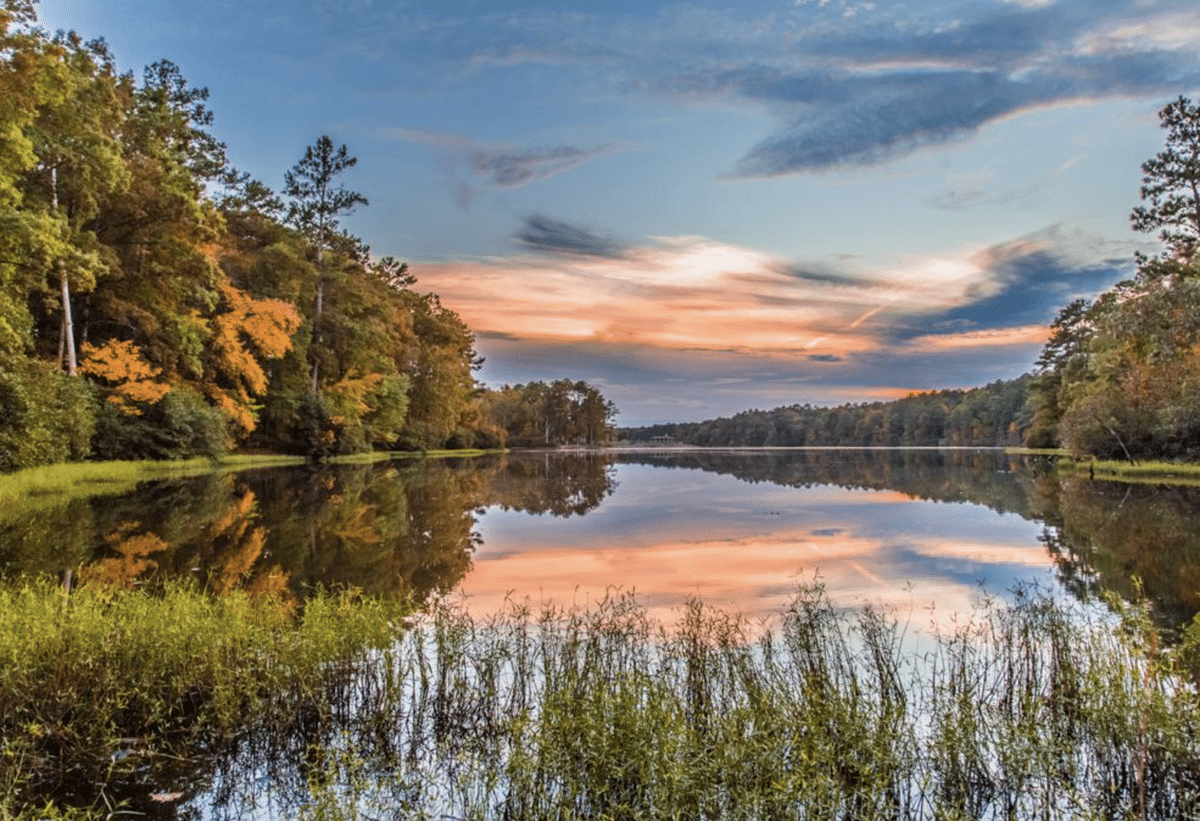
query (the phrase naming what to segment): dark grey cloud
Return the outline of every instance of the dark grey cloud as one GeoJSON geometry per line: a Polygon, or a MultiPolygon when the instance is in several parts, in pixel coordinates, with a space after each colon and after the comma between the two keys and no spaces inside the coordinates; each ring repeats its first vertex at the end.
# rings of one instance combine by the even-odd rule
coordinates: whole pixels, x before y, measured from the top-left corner
{"type": "Polygon", "coordinates": [[[522,228],[516,233],[515,238],[524,247],[536,251],[543,252],[611,258],[622,258],[629,248],[626,244],[597,235],[584,228],[537,214],[533,214],[525,218],[522,228]]]}
{"type": "Polygon", "coordinates": [[[809,265],[797,265],[786,268],[786,274],[800,280],[817,285],[825,285],[837,287],[864,288],[875,287],[886,284],[881,280],[858,276],[840,271],[823,269],[809,265]]]}
{"type": "Polygon", "coordinates": [[[458,135],[401,128],[395,128],[388,133],[394,137],[431,146],[440,153],[456,199],[465,208],[480,190],[488,188],[517,188],[548,179],[618,150],[619,146],[607,145],[584,148],[571,145],[562,145],[531,148],[479,143],[458,135]]]}
{"type": "Polygon", "coordinates": [[[602,146],[594,148],[582,148],[564,145],[531,149],[477,148],[470,151],[468,156],[475,174],[498,187],[518,187],[549,178],[609,153],[613,150],[613,146],[602,146]]]}
{"type": "Polygon", "coordinates": [[[809,83],[796,77],[796,87],[787,100],[788,83],[775,76],[764,81],[758,71],[738,80],[739,94],[793,104],[797,109],[790,122],[749,150],[735,168],[734,177],[766,177],[801,171],[820,170],[847,164],[866,165],[885,161],[932,143],[943,143],[970,135],[990,123],[1034,107],[1099,97],[1161,93],[1170,87],[1172,64],[1159,56],[1137,55],[1110,61],[1071,61],[1052,69],[1015,75],[1001,70],[946,69],[894,72],[880,76],[823,77],[809,83]]]}
{"type": "Polygon", "coordinates": [[[473,332],[476,337],[482,339],[488,339],[513,342],[521,340],[522,337],[508,332],[489,330],[481,330],[473,332]]]}
{"type": "Polygon", "coordinates": [[[1096,252],[1125,250],[1090,246],[1086,237],[1061,235],[1055,228],[1034,235],[990,248],[980,253],[977,258],[990,275],[968,303],[946,311],[923,317],[918,325],[896,327],[893,332],[896,339],[912,338],[930,333],[956,333],[999,329],[1017,326],[1049,324],[1064,305],[1079,296],[1091,296],[1132,274],[1135,266],[1131,253],[1098,257],[1096,252]]]}

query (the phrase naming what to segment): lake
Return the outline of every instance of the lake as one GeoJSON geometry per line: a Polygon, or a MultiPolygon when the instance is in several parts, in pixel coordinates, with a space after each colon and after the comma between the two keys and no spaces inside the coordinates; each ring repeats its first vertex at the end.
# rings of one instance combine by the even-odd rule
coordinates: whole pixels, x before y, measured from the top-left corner
{"type": "Polygon", "coordinates": [[[658,450],[590,453],[526,453],[329,467],[264,469],[147,483],[125,495],[70,498],[36,497],[0,512],[0,574],[57,574],[84,583],[131,586],[169,577],[197,577],[211,590],[283,590],[300,597],[316,586],[355,586],[370,593],[461,597],[476,614],[498,609],[506,599],[566,604],[591,602],[613,588],[632,590],[663,619],[690,597],[755,617],[776,613],[800,584],[820,580],[839,605],[876,604],[937,618],[967,609],[980,594],[1005,595],[1015,586],[1033,584],[1088,600],[1105,590],[1129,597],[1138,576],[1164,624],[1182,624],[1200,608],[1200,529],[1195,528],[1200,489],[1092,481],[1080,474],[1059,475],[1045,457],[1010,455],[998,450],[658,450]]]}
{"type": "MultiPolygon", "coordinates": [[[[925,683],[908,696],[855,677],[853,665],[883,663],[876,674],[908,667],[890,633],[860,633],[853,648],[838,643],[839,619],[868,605],[927,637],[958,622],[982,600],[1022,600],[1030,589],[1068,603],[1071,611],[1102,613],[1105,596],[1136,598],[1137,578],[1160,627],[1178,627],[1200,610],[1200,489],[1092,481],[1085,472],[1059,472],[1048,459],[993,450],[648,449],[627,451],[526,453],[299,468],[259,469],[145,483],[132,493],[33,497],[0,510],[0,573],[9,580],[49,575],[70,586],[130,588],[186,577],[216,595],[237,589],[301,600],[322,588],[353,588],[374,595],[452,604],[449,622],[421,622],[385,654],[358,661],[327,716],[299,713],[287,727],[262,729],[183,763],[160,759],[110,775],[107,794],[154,818],[320,817],[314,795],[457,816],[464,807],[507,806],[514,798],[560,802],[568,785],[553,775],[551,792],[520,779],[559,772],[519,755],[527,743],[550,757],[603,754],[625,762],[624,720],[662,757],[638,784],[677,788],[653,773],[710,749],[695,723],[714,709],[736,740],[752,698],[773,694],[752,713],[783,746],[771,754],[783,808],[827,797],[806,798],[790,733],[832,740],[813,779],[850,754],[840,746],[890,733],[887,744],[860,754],[890,760],[889,802],[924,807],[924,784],[961,784],[990,812],[1010,801],[1059,801],[1027,791],[1024,779],[1111,797],[1113,819],[1138,788],[1139,760],[1121,735],[1109,746],[1065,746],[1045,760],[1003,754],[1045,745],[1044,721],[1074,734],[1080,712],[1071,702],[1022,701],[1035,712],[1006,719],[1016,689],[1053,692],[1060,678],[1095,687],[1101,722],[1136,714],[1111,704],[1109,672],[1144,697],[1140,656],[1112,667],[1125,650],[1083,639],[1035,606],[991,623],[984,648],[928,643],[923,648],[949,683],[925,683]],[[725,621],[696,621],[695,599],[769,630],[782,624],[780,650],[724,642],[725,621]],[[560,628],[537,619],[544,608],[574,606],[606,613],[582,655],[576,655],[578,620],[560,628]],[[961,770],[956,732],[974,732],[987,777],[961,770]],[[959,711],[954,693],[978,685],[999,730],[979,730],[974,696],[959,711]],[[862,686],[871,708],[823,717],[824,698],[856,704],[862,686]],[[644,615],[668,625],[692,619],[679,639],[645,633],[644,615]],[[632,712],[589,716],[624,703],[626,675],[649,690],[634,696],[632,712]],[[492,613],[520,613],[525,602],[532,614],[487,630],[492,613]],[[821,584],[829,612],[797,593],[821,584]],[[928,751],[894,762],[894,750],[914,750],[918,735],[928,751]],[[686,736],[698,751],[672,753],[669,745],[686,736]],[[831,687],[814,702],[813,669],[831,687]],[[682,705],[656,718],[651,714],[658,699],[682,705]],[[613,674],[593,667],[592,652],[616,665],[613,674]],[[708,700],[694,704],[697,669],[708,700]],[[581,749],[572,740],[582,731],[598,734],[581,749]]],[[[1191,700],[1160,708],[1182,742],[1183,775],[1193,778],[1191,700]]],[[[729,800],[740,780],[717,769],[705,775],[712,800],[729,800]]],[[[731,762],[758,779],[765,764],[734,744],[731,762]]],[[[1166,791],[1155,817],[1169,817],[1192,796],[1166,791]]],[[[86,804],[98,800],[84,783],[51,794],[86,804]]],[[[832,793],[837,803],[879,794],[842,784],[832,793]]],[[[1183,783],[1169,767],[1159,774],[1163,783],[1183,783]]],[[[764,800],[757,786],[745,800],[764,800]]]]}

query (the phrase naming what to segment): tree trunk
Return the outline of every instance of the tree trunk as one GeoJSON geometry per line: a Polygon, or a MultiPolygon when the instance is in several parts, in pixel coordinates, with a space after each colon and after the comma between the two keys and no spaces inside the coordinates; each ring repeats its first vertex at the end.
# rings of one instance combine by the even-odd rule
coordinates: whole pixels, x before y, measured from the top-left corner
{"type": "Polygon", "coordinates": [[[311,383],[310,390],[313,395],[318,393],[319,364],[317,356],[317,348],[321,340],[319,330],[323,305],[323,280],[318,280],[313,332],[312,350],[311,354],[312,360],[311,383]]]}
{"type": "Polygon", "coordinates": [[[319,364],[317,357],[318,353],[317,349],[321,341],[320,332],[320,325],[323,308],[323,263],[324,219],[322,218],[320,226],[321,235],[318,239],[317,250],[317,258],[318,278],[312,340],[312,348],[310,354],[312,361],[310,392],[315,396],[318,392],[319,364]]]}
{"type": "MultiPolygon", "coordinates": [[[[76,376],[77,362],[71,313],[70,295],[68,278],[61,265],[57,266],[60,279],[62,307],[62,330],[60,338],[65,344],[68,375],[76,376]]],[[[53,210],[57,213],[59,205],[57,187],[57,167],[52,165],[51,170],[52,204],[53,210]]]]}
{"type": "Polygon", "coordinates": [[[61,294],[63,308],[62,325],[62,336],[65,343],[67,363],[68,375],[75,376],[77,371],[77,360],[72,321],[69,285],[66,274],[60,270],[61,294]]]}

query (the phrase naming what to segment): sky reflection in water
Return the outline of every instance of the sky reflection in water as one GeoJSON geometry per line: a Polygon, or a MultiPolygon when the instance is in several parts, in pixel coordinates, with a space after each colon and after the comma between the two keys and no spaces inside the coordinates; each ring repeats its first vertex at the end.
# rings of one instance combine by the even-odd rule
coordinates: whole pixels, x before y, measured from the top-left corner
{"type": "Polygon", "coordinates": [[[476,526],[483,539],[460,589],[470,609],[481,614],[502,608],[505,599],[587,604],[612,587],[635,590],[659,617],[671,620],[673,609],[690,597],[755,618],[776,613],[788,602],[798,585],[819,578],[838,605],[881,604],[899,614],[928,610],[937,621],[969,609],[982,592],[1002,595],[1021,582],[1055,586],[1053,564],[1039,538],[1043,524],[975,504],[923,501],[895,491],[858,490],[829,485],[794,488],[695,470],[666,470],[645,465],[617,464],[615,491],[596,508],[580,517],[554,518],[489,506],[476,526]]]}

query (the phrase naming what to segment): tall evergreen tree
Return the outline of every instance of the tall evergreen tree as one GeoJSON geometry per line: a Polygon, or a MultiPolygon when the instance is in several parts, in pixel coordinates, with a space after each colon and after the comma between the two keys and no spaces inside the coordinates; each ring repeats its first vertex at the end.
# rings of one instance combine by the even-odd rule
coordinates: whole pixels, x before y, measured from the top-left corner
{"type": "Polygon", "coordinates": [[[1160,111],[1160,123],[1166,133],[1164,149],[1141,166],[1144,173],[1141,195],[1146,204],[1135,208],[1131,215],[1132,226],[1141,232],[1162,229],[1160,236],[1170,252],[1180,261],[1187,262],[1197,253],[1200,236],[1200,108],[1182,95],[1160,111]]]}
{"type": "Polygon", "coordinates": [[[331,138],[323,134],[314,145],[307,147],[304,156],[285,176],[284,194],[291,198],[287,220],[301,230],[316,245],[318,274],[313,324],[313,348],[311,352],[311,393],[318,393],[320,332],[324,295],[324,253],[332,238],[338,231],[338,216],[352,212],[357,205],[368,205],[367,199],[357,192],[348,190],[336,181],[337,177],[357,163],[357,158],[349,155],[344,144],[335,150],[331,138]]]}

